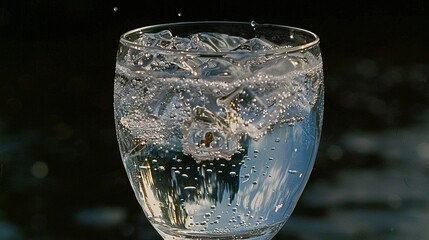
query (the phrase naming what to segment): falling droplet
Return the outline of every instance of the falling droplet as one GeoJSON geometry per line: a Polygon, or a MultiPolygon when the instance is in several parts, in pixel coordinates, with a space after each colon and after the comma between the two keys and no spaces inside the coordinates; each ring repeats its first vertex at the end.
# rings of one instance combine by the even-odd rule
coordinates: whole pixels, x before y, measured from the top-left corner
{"type": "Polygon", "coordinates": [[[259,24],[255,21],[253,21],[255,20],[251,21],[250,25],[251,23],[251,27],[253,27],[255,29],[259,24]]]}

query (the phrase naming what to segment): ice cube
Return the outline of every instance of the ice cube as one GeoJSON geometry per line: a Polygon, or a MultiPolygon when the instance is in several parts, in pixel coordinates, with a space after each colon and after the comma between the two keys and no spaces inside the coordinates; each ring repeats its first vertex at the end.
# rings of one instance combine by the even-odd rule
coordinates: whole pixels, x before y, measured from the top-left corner
{"type": "Polygon", "coordinates": [[[252,138],[257,139],[265,135],[272,125],[273,125],[277,122],[279,114],[279,109],[276,103],[276,96],[272,92],[275,88],[275,86],[267,85],[262,79],[259,83],[255,83],[237,88],[234,92],[227,96],[218,98],[217,102],[219,106],[224,107],[226,112],[233,115],[235,120],[235,131],[248,134],[252,138]]]}
{"type": "Polygon", "coordinates": [[[141,37],[136,40],[136,43],[143,46],[157,47],[167,49],[172,49],[173,47],[173,36],[171,32],[167,30],[165,30],[155,33],[145,33],[141,35],[141,37]]]}
{"type": "Polygon", "coordinates": [[[182,50],[200,51],[217,52],[221,52],[230,51],[238,47],[247,40],[241,37],[226,35],[228,34],[217,33],[203,32],[191,35],[187,38],[183,38],[177,37],[175,39],[175,45],[177,49],[182,50]]]}
{"type": "Polygon", "coordinates": [[[244,42],[242,42],[238,47],[237,45],[237,49],[241,50],[256,51],[260,51],[271,50],[279,47],[279,46],[265,39],[259,38],[252,38],[244,42]]]}
{"type": "Polygon", "coordinates": [[[198,106],[193,109],[191,117],[182,125],[184,135],[183,138],[183,152],[186,154],[191,154],[197,162],[208,160],[212,160],[218,158],[230,159],[233,154],[237,152],[240,146],[239,145],[240,135],[233,132],[228,121],[229,120],[219,116],[204,107],[198,106]]]}

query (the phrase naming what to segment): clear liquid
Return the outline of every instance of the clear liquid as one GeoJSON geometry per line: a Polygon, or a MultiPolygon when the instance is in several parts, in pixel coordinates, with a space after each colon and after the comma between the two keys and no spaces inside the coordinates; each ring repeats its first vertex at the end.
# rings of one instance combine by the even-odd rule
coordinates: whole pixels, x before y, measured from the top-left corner
{"type": "Polygon", "coordinates": [[[280,57],[264,62],[259,62],[246,74],[244,70],[231,75],[218,73],[227,73],[231,66],[220,61],[216,63],[208,61],[199,66],[208,74],[195,70],[198,74],[191,76],[176,70],[156,69],[141,71],[135,70],[130,63],[118,63],[116,69],[114,102],[117,133],[123,161],[136,196],[148,219],[165,239],[255,239],[259,236],[269,236],[277,232],[290,216],[310,174],[315,158],[320,136],[323,107],[322,60],[280,57]]]}

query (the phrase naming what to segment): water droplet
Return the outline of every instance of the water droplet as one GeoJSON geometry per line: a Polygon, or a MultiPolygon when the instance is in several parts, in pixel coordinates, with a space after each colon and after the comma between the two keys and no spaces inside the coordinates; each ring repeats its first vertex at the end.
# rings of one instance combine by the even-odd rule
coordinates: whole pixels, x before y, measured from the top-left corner
{"type": "Polygon", "coordinates": [[[206,213],[205,216],[207,218],[209,218],[211,215],[211,213],[206,213]]]}
{"type": "Polygon", "coordinates": [[[251,27],[255,28],[259,25],[256,21],[252,20],[254,21],[251,21],[250,25],[251,23],[251,27]]]}
{"type": "Polygon", "coordinates": [[[182,16],[182,13],[178,12],[180,13],[177,13],[177,16],[180,17],[182,16]]]}
{"type": "Polygon", "coordinates": [[[271,147],[271,150],[275,150],[275,147],[271,147]]]}
{"type": "Polygon", "coordinates": [[[153,158],[152,163],[157,163],[157,161],[158,160],[154,159],[153,158]]]}
{"type": "Polygon", "coordinates": [[[259,153],[259,150],[254,150],[254,153],[259,153]]]}
{"type": "Polygon", "coordinates": [[[297,152],[298,149],[296,148],[294,148],[294,152],[297,152]]]}
{"type": "Polygon", "coordinates": [[[276,138],[275,141],[276,142],[280,142],[280,138],[276,138]]]}
{"type": "Polygon", "coordinates": [[[215,205],[211,205],[211,209],[215,209],[217,207],[215,205]]]}
{"type": "Polygon", "coordinates": [[[257,181],[253,181],[252,184],[256,185],[257,183],[257,181]]]}
{"type": "Polygon", "coordinates": [[[187,186],[183,188],[186,190],[196,190],[196,187],[194,186],[187,186]]]}
{"type": "Polygon", "coordinates": [[[229,173],[231,177],[235,177],[237,175],[235,171],[234,173],[233,171],[229,173]]]}
{"type": "Polygon", "coordinates": [[[118,11],[118,7],[116,5],[114,8],[113,6],[113,11],[116,12],[118,11]]]}
{"type": "Polygon", "coordinates": [[[288,173],[292,174],[296,174],[297,172],[297,170],[288,170],[288,173]]]}

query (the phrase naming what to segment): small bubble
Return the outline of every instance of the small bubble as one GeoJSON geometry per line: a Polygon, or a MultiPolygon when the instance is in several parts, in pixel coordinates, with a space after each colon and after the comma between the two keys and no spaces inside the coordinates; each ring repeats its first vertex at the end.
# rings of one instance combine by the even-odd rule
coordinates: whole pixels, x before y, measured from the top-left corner
{"type": "Polygon", "coordinates": [[[275,150],[275,147],[271,147],[271,150],[275,150]]]}
{"type": "Polygon", "coordinates": [[[280,142],[280,138],[276,138],[275,141],[276,142],[280,142]]]}
{"type": "Polygon", "coordinates": [[[288,170],[288,173],[292,174],[296,174],[297,172],[297,170],[288,170]]]}
{"type": "Polygon", "coordinates": [[[182,16],[182,13],[178,12],[180,13],[177,13],[177,16],[180,17],[182,16]]]}
{"type": "Polygon", "coordinates": [[[215,205],[210,205],[212,206],[209,208],[214,209],[217,207],[215,205]]]}
{"type": "Polygon", "coordinates": [[[251,24],[251,27],[256,28],[258,24],[256,21],[252,20],[250,24],[251,24]]]}
{"type": "Polygon", "coordinates": [[[254,153],[259,153],[259,150],[254,150],[254,153]]]}
{"type": "Polygon", "coordinates": [[[294,152],[297,152],[299,150],[296,148],[294,148],[294,152]]]}
{"type": "Polygon", "coordinates": [[[113,6],[113,11],[116,12],[118,11],[118,7],[116,5],[114,8],[113,6]]]}

